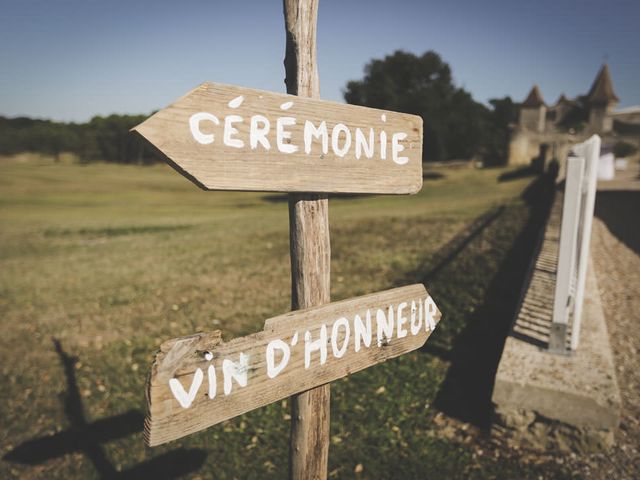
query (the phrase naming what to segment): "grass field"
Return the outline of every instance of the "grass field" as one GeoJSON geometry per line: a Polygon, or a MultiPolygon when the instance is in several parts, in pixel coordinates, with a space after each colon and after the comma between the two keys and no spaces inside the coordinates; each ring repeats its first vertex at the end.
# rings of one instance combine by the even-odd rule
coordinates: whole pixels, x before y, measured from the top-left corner
{"type": "MultiPolygon", "coordinates": [[[[0,478],[171,478],[183,472],[194,478],[284,478],[287,468],[288,404],[276,403],[166,446],[146,449],[141,435],[145,378],[155,349],[163,340],[205,330],[222,329],[226,339],[260,330],[264,319],[289,310],[290,294],[286,197],[275,194],[202,192],[165,165],[152,167],[56,164],[42,160],[23,163],[0,161],[0,419],[0,478]]],[[[516,291],[522,279],[503,277],[513,246],[527,229],[536,204],[523,193],[533,177],[497,181],[506,170],[443,170],[427,177],[421,194],[404,197],[365,197],[330,200],[332,255],[332,299],[337,300],[423,280],[445,316],[426,348],[332,384],[330,478],[510,478],[567,477],[559,464],[526,464],[518,454],[488,449],[482,435],[449,436],[442,412],[456,416],[440,405],[465,405],[465,389],[455,388],[458,354],[476,325],[491,324],[502,311],[492,301],[503,294],[500,284],[516,291]]],[[[457,417],[474,416],[463,408],[457,417]]]]}

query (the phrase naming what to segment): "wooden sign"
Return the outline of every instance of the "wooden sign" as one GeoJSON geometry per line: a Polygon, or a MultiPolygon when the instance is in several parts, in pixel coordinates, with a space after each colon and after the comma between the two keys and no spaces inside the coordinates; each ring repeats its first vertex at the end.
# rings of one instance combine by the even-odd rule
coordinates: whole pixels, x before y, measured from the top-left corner
{"type": "Polygon", "coordinates": [[[422,119],[418,116],[212,83],[204,83],[168,107],[156,113],[133,130],[141,135],[177,170],[202,188],[210,190],[236,190],[293,192],[410,194],[418,192],[422,185],[422,119]]]}
{"type": "Polygon", "coordinates": [[[329,382],[421,347],[439,322],[441,314],[422,284],[417,284],[303,310],[299,310],[267,320],[263,331],[227,342],[222,341],[220,331],[201,333],[165,342],[157,353],[148,384],[148,414],[145,424],[145,438],[149,446],[158,445],[193,433],[246,412],[329,382]]]}

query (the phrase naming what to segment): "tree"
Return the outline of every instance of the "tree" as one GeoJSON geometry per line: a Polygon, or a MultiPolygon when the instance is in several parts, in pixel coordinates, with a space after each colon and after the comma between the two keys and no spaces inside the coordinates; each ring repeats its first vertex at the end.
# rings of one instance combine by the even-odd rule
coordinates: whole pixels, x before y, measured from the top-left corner
{"type": "Polygon", "coordinates": [[[492,108],[490,115],[491,125],[486,133],[484,145],[485,150],[484,157],[486,165],[498,165],[506,162],[508,155],[508,148],[512,127],[518,122],[518,106],[509,96],[499,99],[490,99],[489,102],[492,108]]]}
{"type": "Polygon", "coordinates": [[[424,138],[423,161],[438,161],[450,159],[469,159],[475,155],[486,156],[495,154],[500,150],[494,147],[504,135],[488,107],[474,101],[470,93],[454,85],[450,66],[436,53],[430,50],[420,56],[399,50],[381,60],[375,59],[366,65],[364,79],[356,81],[348,81],[343,97],[348,103],[409,113],[421,116],[424,122],[424,138]]]}
{"type": "Polygon", "coordinates": [[[129,132],[132,127],[142,122],[147,117],[143,115],[111,115],[107,117],[94,117],[86,124],[64,123],[20,117],[11,119],[0,116],[0,154],[12,154],[24,152],[35,152],[50,155],[57,159],[62,152],[76,153],[81,162],[102,161],[124,163],[149,163],[159,160],[150,150],[144,148],[143,140],[129,132]]]}

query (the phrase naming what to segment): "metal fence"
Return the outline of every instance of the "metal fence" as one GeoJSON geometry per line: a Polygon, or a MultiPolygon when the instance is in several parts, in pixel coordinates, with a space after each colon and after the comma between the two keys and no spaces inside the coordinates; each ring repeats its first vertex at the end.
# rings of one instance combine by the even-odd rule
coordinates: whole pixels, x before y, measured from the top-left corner
{"type": "Polygon", "coordinates": [[[601,138],[595,135],[584,142],[573,147],[567,160],[566,171],[566,179],[563,204],[557,269],[552,321],[549,344],[549,352],[565,354],[578,348],[587,269],[588,265],[590,240],[597,185],[597,165],[600,154],[601,138]],[[571,325],[571,336],[568,340],[569,325],[571,325]]]}

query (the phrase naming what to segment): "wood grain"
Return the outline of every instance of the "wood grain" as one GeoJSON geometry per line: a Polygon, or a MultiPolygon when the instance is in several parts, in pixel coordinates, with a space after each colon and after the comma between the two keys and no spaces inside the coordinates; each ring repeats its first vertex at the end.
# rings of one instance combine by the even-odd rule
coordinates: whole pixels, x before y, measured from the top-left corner
{"type": "MultiPolygon", "coordinates": [[[[311,308],[295,311],[267,320],[263,331],[226,342],[222,342],[220,332],[201,333],[165,342],[156,356],[151,372],[147,388],[148,413],[145,424],[145,438],[150,447],[180,438],[241,414],[335,380],[421,347],[426,341],[441,316],[433,302],[431,310],[432,326],[426,319],[426,308],[419,328],[414,335],[410,328],[410,308],[411,302],[432,302],[423,285],[417,284],[311,308]],[[407,336],[398,335],[400,329],[396,318],[392,335],[378,337],[376,312],[380,309],[388,314],[389,306],[396,311],[401,302],[409,302],[402,314],[408,319],[401,328],[408,330],[407,336]],[[285,367],[273,378],[268,377],[266,347],[278,338],[290,346],[290,358],[285,367]],[[233,380],[229,394],[224,393],[225,376],[221,366],[226,360],[238,361],[241,353],[248,356],[246,368],[246,387],[233,380]],[[182,407],[168,384],[174,378],[188,391],[198,369],[204,372],[204,378],[188,408],[182,407]],[[361,341],[359,351],[355,352],[355,314],[365,320],[367,310],[371,312],[372,340],[368,347],[361,341]],[[320,339],[323,324],[327,329],[327,361],[322,365],[320,351],[310,351],[309,364],[305,366],[306,332],[310,334],[309,341],[320,339]],[[343,316],[350,324],[350,338],[346,341],[346,328],[338,328],[334,339],[333,324],[343,316]],[[209,397],[208,366],[214,366],[216,395],[209,397]],[[347,345],[343,356],[335,356],[333,341],[340,348],[347,345]]],[[[282,355],[275,355],[276,362],[280,361],[282,355]]]]}
{"type": "MultiPolygon", "coordinates": [[[[328,200],[326,195],[307,193],[301,194],[289,193],[289,217],[292,300],[292,310],[302,309],[330,303],[330,242],[328,200]]],[[[297,394],[291,398],[291,420],[289,458],[289,479],[302,478],[327,479],[330,438],[330,383],[297,394]]],[[[287,42],[284,62],[286,77],[287,93],[302,97],[320,98],[317,64],[316,31],[318,7],[318,0],[284,0],[285,25],[287,42]]]]}
{"type": "MultiPolygon", "coordinates": [[[[178,171],[204,189],[223,190],[334,193],[367,193],[406,194],[418,192],[422,185],[422,119],[417,116],[319,100],[213,83],[204,83],[171,105],[155,114],[132,130],[144,138],[178,171]],[[266,136],[270,149],[266,149],[259,142],[253,150],[250,145],[250,117],[260,114],[270,121],[270,129],[266,136]],[[190,129],[189,119],[197,112],[209,112],[217,117],[219,125],[203,120],[198,128],[204,133],[214,135],[213,143],[201,144],[196,141],[190,129]],[[307,119],[317,127],[325,120],[328,133],[328,151],[324,154],[322,141],[311,138],[310,153],[304,153],[304,126],[307,119]],[[334,153],[331,137],[332,130],[340,122],[347,127],[351,136],[351,146],[343,158],[334,153]],[[296,118],[296,124],[285,128],[292,136],[283,143],[299,147],[296,153],[282,153],[277,146],[277,120],[280,116],[296,118]],[[355,134],[357,127],[361,129],[368,141],[369,127],[374,130],[374,149],[372,158],[367,158],[363,149],[358,160],[355,154],[355,134]],[[237,131],[230,138],[244,142],[242,149],[224,144],[225,118],[229,115],[239,115],[243,121],[231,124],[237,131]],[[398,155],[408,157],[408,163],[401,165],[393,162],[391,148],[392,134],[403,131],[408,137],[398,142],[405,149],[398,155]],[[387,133],[386,160],[380,159],[379,133],[383,130],[387,133]],[[244,97],[241,105],[236,108],[229,107],[229,101],[240,96],[244,97]],[[282,110],[280,106],[288,102],[294,102],[288,110],[282,110]]],[[[345,146],[346,132],[337,136],[339,149],[345,146]]],[[[297,78],[306,80],[300,71],[297,78]]]]}
{"type": "MultiPolygon", "coordinates": [[[[327,197],[314,194],[289,194],[290,247],[292,288],[292,309],[296,310],[324,304],[330,302],[330,244],[328,202],[327,197]]],[[[330,429],[330,385],[328,383],[291,397],[291,435],[289,455],[290,478],[327,478],[330,429]]]]}

